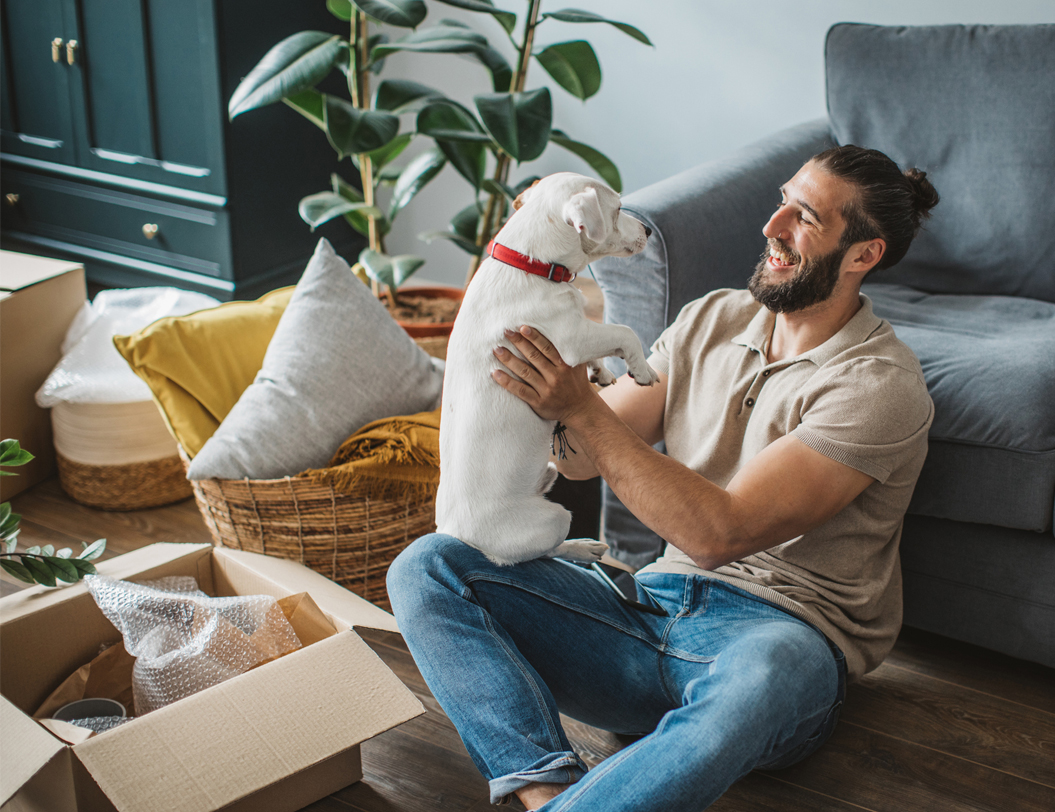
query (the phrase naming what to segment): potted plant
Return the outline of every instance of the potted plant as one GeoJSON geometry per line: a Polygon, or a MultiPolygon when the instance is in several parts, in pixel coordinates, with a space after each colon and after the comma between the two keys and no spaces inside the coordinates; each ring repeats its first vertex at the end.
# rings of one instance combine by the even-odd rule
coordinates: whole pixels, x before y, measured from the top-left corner
{"type": "Polygon", "coordinates": [[[583,11],[567,9],[541,14],[542,0],[530,0],[517,37],[518,15],[494,6],[490,0],[433,0],[490,17],[515,49],[515,66],[482,34],[457,21],[443,20],[431,27],[419,27],[428,13],[424,0],[327,0],[327,9],[348,26],[348,35],[306,30],[289,36],[271,49],[237,87],[228,104],[231,119],[255,108],[282,101],[321,129],[341,161],[347,156],[358,171],[358,186],[334,172],[330,189],[301,199],[298,213],[313,228],[340,216],[369,241],[355,267],[395,309],[407,296],[397,291],[425,262],[419,256],[388,256],[383,243],[399,214],[449,162],[473,189],[472,202],[456,211],[447,228],[421,235],[421,239],[449,239],[471,255],[468,284],[491,237],[500,229],[512,200],[533,178],[511,187],[509,180],[510,166],[537,159],[551,141],[579,156],[618,192],[622,189],[618,170],[606,156],[553,127],[550,89],[525,90],[528,67],[533,56],[561,88],[584,100],[597,92],[602,77],[594,49],[584,40],[559,42],[534,52],[535,33],[543,23],[610,24],[649,46],[649,39],[635,27],[583,11]],[[490,74],[493,92],[475,96],[475,111],[449,98],[442,90],[414,81],[385,79],[371,92],[370,83],[390,56],[405,53],[460,54],[477,60],[490,74]],[[343,75],[349,98],[320,91],[317,86],[335,70],[343,75]],[[431,146],[400,167],[396,161],[416,137],[430,138],[431,146]],[[370,29],[377,24],[410,31],[396,40],[370,29]],[[385,206],[379,192],[390,187],[385,206]],[[413,127],[402,128],[412,114],[413,127]]]}

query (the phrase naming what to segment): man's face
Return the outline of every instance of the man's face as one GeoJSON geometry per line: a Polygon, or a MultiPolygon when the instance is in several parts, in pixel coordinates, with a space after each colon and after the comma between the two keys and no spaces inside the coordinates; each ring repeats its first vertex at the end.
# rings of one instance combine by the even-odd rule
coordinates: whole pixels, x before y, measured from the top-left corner
{"type": "Polygon", "coordinates": [[[776,313],[796,312],[824,302],[831,296],[838,283],[847,248],[839,245],[844,226],[841,210],[853,194],[852,186],[808,162],[781,190],[782,202],[763,229],[768,241],[767,248],[749,281],[748,288],[759,303],[776,313]]]}

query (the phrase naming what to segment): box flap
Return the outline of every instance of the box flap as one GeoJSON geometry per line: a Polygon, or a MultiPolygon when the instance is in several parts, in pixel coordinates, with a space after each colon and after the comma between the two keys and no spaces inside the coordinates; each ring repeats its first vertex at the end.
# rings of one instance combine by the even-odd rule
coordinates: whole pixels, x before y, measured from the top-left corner
{"type": "MultiPolygon", "coordinates": [[[[105,561],[95,562],[99,573],[117,579],[140,579],[151,570],[187,556],[205,556],[212,548],[211,544],[156,543],[105,561]]],[[[57,604],[87,594],[87,588],[82,580],[72,584],[55,587],[38,586],[25,589],[0,599],[0,622],[6,623],[57,604]]]]}
{"type": "Polygon", "coordinates": [[[3,734],[0,738],[0,761],[3,765],[0,775],[0,805],[5,803],[37,772],[66,746],[32,719],[24,714],[6,698],[0,697],[0,728],[3,734]]]}
{"type": "Polygon", "coordinates": [[[129,812],[205,812],[225,806],[261,788],[307,768],[424,712],[417,699],[354,632],[344,632],[170,705],[76,746],[73,750],[118,810],[129,812]]]}
{"type": "Polygon", "coordinates": [[[0,255],[0,290],[16,291],[45,280],[83,267],[80,263],[66,260],[57,260],[15,252],[3,251],[0,255]]]}
{"type": "Polygon", "coordinates": [[[396,620],[392,615],[320,574],[294,561],[243,551],[216,547],[214,554],[220,567],[224,566],[224,561],[231,561],[263,578],[281,584],[289,593],[308,592],[322,611],[351,627],[365,627],[399,633],[396,620]]]}

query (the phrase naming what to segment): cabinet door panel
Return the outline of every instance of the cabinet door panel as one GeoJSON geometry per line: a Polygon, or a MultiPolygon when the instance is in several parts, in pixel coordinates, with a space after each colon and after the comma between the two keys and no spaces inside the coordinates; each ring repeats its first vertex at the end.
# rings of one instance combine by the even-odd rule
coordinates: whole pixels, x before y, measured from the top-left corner
{"type": "Polygon", "coordinates": [[[64,21],[61,0],[5,0],[0,7],[2,14],[2,51],[0,91],[4,96],[0,124],[0,137],[3,151],[36,159],[73,163],[75,159],[74,135],[69,102],[69,67],[66,60],[65,43],[76,36],[75,20],[64,21]],[[58,63],[52,59],[52,40],[60,40],[58,63]]]}
{"type": "Polygon", "coordinates": [[[83,122],[79,139],[78,162],[84,168],[214,194],[224,195],[222,151],[223,106],[219,100],[219,81],[215,50],[215,26],[211,0],[78,0],[83,28],[79,81],[73,87],[74,120],[83,122]]]}

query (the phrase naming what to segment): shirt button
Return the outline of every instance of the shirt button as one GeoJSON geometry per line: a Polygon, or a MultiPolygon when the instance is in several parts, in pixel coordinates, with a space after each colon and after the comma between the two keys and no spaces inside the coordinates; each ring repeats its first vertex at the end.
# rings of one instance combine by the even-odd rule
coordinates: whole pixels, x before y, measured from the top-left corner
{"type": "Polygon", "coordinates": [[[755,402],[755,399],[750,397],[745,401],[745,405],[750,408],[751,406],[752,408],[755,402]]]}
{"type": "Polygon", "coordinates": [[[767,377],[771,374],[772,370],[766,370],[762,372],[763,377],[767,377]]]}

